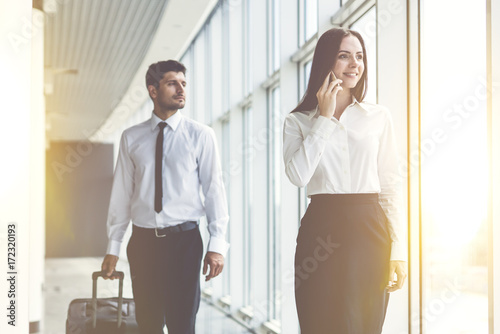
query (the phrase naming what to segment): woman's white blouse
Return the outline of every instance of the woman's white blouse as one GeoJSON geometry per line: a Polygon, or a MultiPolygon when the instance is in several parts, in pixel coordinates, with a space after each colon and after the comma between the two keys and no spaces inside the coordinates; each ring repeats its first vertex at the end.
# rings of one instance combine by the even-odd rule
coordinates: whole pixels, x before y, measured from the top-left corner
{"type": "Polygon", "coordinates": [[[307,195],[347,193],[379,193],[379,202],[387,217],[389,233],[392,240],[391,260],[406,260],[406,250],[401,239],[402,209],[402,179],[400,175],[396,142],[391,115],[387,109],[378,105],[356,101],[349,105],[338,120],[333,117],[329,119],[321,115],[318,108],[312,111],[291,113],[285,118],[283,149],[285,167],[287,176],[293,184],[299,187],[307,186],[307,195]]]}

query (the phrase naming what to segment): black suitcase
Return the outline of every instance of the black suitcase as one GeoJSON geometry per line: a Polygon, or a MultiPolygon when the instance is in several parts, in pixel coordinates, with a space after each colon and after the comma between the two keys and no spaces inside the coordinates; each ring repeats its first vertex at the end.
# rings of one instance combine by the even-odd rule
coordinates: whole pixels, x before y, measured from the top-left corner
{"type": "Polygon", "coordinates": [[[94,272],[92,275],[93,284],[92,293],[92,298],[80,299],[72,300],[69,306],[66,324],[66,334],[76,334],[93,333],[97,334],[104,333],[108,334],[119,333],[138,333],[138,327],[135,318],[135,304],[133,299],[127,298],[123,298],[123,286],[124,272],[115,272],[115,275],[119,276],[119,296],[112,298],[97,298],[97,278],[103,276],[104,272],[94,272]],[[121,313],[117,311],[121,309],[121,313]]]}

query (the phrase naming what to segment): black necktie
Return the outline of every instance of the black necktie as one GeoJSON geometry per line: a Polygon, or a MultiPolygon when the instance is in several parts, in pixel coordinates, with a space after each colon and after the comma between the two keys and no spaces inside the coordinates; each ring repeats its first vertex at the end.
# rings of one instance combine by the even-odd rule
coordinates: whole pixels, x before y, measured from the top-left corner
{"type": "Polygon", "coordinates": [[[155,165],[155,199],[154,208],[157,213],[161,212],[162,208],[162,198],[163,194],[162,185],[162,171],[163,149],[164,133],[164,129],[167,123],[163,122],[158,123],[159,131],[157,138],[156,144],[155,165]]]}

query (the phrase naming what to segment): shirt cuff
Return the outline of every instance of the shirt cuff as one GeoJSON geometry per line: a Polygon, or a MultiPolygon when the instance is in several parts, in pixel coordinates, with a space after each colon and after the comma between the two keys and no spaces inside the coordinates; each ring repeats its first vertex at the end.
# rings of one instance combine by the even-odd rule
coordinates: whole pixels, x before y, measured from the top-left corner
{"type": "Polygon", "coordinates": [[[393,241],[391,245],[391,253],[390,260],[393,261],[407,261],[407,254],[406,249],[402,243],[398,241],[393,241]]]}
{"type": "Polygon", "coordinates": [[[317,119],[314,125],[312,126],[311,131],[312,133],[316,133],[322,137],[324,139],[329,139],[331,136],[337,125],[336,123],[332,121],[332,120],[320,115],[317,119]]]}
{"type": "Polygon", "coordinates": [[[120,253],[121,244],[122,242],[110,239],[108,243],[107,251],[106,254],[114,255],[118,257],[120,253]]]}
{"type": "Polygon", "coordinates": [[[207,249],[207,251],[214,252],[218,253],[226,257],[228,249],[229,249],[229,243],[228,243],[223,239],[214,237],[210,237],[209,243],[207,249]]]}

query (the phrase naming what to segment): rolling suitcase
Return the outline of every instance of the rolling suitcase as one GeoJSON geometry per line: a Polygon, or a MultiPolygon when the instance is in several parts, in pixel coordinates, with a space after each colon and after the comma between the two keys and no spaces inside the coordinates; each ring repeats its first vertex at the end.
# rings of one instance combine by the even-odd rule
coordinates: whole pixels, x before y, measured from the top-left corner
{"type": "Polygon", "coordinates": [[[103,277],[104,272],[93,272],[92,277],[93,281],[92,298],[78,299],[71,301],[68,311],[68,317],[66,323],[66,334],[76,334],[93,333],[97,334],[104,333],[108,334],[119,333],[139,333],[135,317],[135,304],[133,299],[127,298],[123,298],[123,286],[124,272],[114,272],[119,278],[119,296],[111,298],[97,298],[97,281],[98,277],[103,277]]]}

